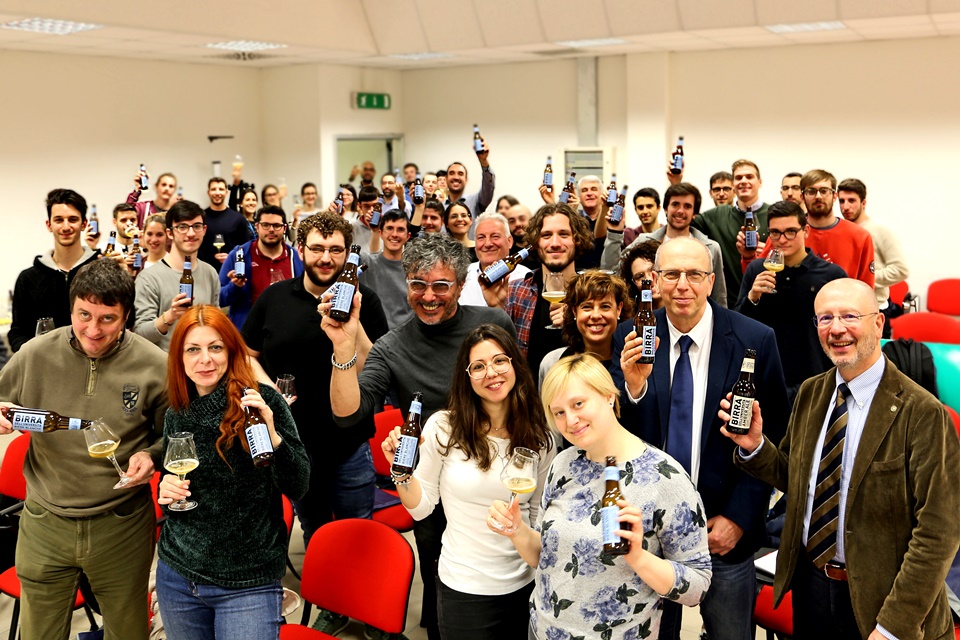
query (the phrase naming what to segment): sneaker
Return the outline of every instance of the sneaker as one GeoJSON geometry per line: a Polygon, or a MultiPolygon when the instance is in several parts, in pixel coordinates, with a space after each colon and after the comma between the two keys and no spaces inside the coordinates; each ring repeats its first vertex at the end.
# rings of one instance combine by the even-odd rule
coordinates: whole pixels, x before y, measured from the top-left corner
{"type": "Polygon", "coordinates": [[[334,636],[345,629],[349,624],[350,619],[346,616],[338,614],[328,610],[320,609],[318,617],[310,627],[328,635],[334,636]]]}
{"type": "Polygon", "coordinates": [[[365,625],[364,633],[364,637],[369,640],[409,640],[404,634],[391,634],[375,628],[369,625],[365,625]]]}

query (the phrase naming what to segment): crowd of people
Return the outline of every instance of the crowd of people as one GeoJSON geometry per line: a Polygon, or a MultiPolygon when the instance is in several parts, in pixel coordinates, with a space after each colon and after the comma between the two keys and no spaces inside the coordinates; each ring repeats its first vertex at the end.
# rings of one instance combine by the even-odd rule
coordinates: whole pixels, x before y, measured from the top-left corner
{"type": "MultiPolygon", "coordinates": [[[[315,531],[335,518],[372,518],[377,481],[372,454],[393,461],[401,437],[398,427],[371,453],[375,414],[389,404],[405,410],[417,399],[424,426],[414,473],[391,473],[401,503],[411,513],[424,592],[420,622],[430,639],[679,639],[683,606],[698,606],[710,640],[752,639],[756,583],[754,556],[767,540],[766,516],[774,489],[785,492],[786,513],[775,584],[777,601],[792,589],[796,638],[946,638],[954,633],[946,578],[960,546],[960,444],[943,405],[884,358],[879,342],[899,310],[888,290],[909,273],[895,235],[867,217],[865,184],[818,169],[784,176],[779,203],[762,202],[760,168],[746,159],[711,177],[708,192],[715,206],[704,210],[700,189],[668,169],[666,190],[639,188],[630,203],[641,225],[630,229],[617,207],[617,186],[587,175],[563,194],[545,179],[536,208],[496,192],[489,147],[479,140],[480,188],[468,194],[468,166],[458,162],[426,175],[413,163],[379,176],[371,161],[355,167],[323,209],[316,183],[304,184],[287,214],[285,187],[247,185],[236,166],[231,180],[210,178],[207,207],[181,198],[172,172],[157,178],[153,200],[143,200],[144,172],[104,229],[75,190],[53,189],[45,205],[53,245],[17,278],[9,338],[14,355],[0,373],[0,434],[13,430],[7,409],[25,406],[110,424],[129,488],[115,490],[111,467],[89,460],[82,435],[71,430],[33,435],[24,468],[28,489],[17,553],[23,638],[66,638],[78,580],[85,575],[100,606],[107,640],[147,637],[146,589],[154,553],[154,513],[148,484],[174,442],[192,432],[198,464],[188,477],[165,472],[157,493],[167,514],[157,546],[157,601],[170,639],[278,636],[287,543],[281,497],[293,500],[306,545],[315,531]],[[500,476],[518,450],[529,451],[539,462],[533,489],[508,498],[500,476]],[[731,389],[746,374],[756,387],[747,434],[729,430],[731,389]],[[359,264],[362,273],[346,317],[330,312],[347,264],[359,264]],[[655,356],[651,363],[633,317],[640,305],[655,309],[655,356]],[[283,397],[273,382],[283,375],[295,377],[297,396],[283,397]],[[613,507],[606,501],[612,480],[623,492],[613,507]],[[46,334],[34,328],[47,316],[58,327],[46,334]],[[259,439],[245,436],[251,423],[263,424],[259,439]],[[191,497],[197,509],[177,507],[191,497]]],[[[313,626],[334,636],[350,622],[340,612],[321,610],[313,626]]],[[[368,627],[368,638],[391,637],[368,627]]]]}

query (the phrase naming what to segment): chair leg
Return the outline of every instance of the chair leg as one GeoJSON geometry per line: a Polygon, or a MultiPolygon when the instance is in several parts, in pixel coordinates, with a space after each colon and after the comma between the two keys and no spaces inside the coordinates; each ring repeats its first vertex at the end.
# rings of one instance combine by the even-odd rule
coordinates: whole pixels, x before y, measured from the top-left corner
{"type": "Polygon", "coordinates": [[[93,612],[90,607],[86,604],[84,604],[83,608],[90,624],[91,625],[90,630],[92,632],[98,631],[99,627],[94,616],[93,612]]]}
{"type": "Polygon", "coordinates": [[[297,571],[294,566],[289,556],[287,556],[286,563],[288,568],[293,574],[297,580],[302,582],[301,575],[297,571]]]}
{"type": "Polygon", "coordinates": [[[304,599],[304,608],[300,624],[303,626],[309,626],[310,618],[312,610],[312,604],[304,599]]]}
{"type": "Polygon", "coordinates": [[[17,636],[20,610],[20,601],[18,597],[14,602],[13,612],[10,623],[9,640],[16,640],[17,636]]]}

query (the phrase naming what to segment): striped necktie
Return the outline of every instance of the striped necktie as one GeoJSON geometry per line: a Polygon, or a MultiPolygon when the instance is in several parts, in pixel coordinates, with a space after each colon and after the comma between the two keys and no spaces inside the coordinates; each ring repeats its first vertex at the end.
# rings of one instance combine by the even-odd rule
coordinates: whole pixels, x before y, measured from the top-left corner
{"type": "Polygon", "coordinates": [[[807,550],[817,568],[821,569],[836,555],[838,525],[840,512],[840,492],[845,434],[848,418],[846,398],[850,395],[846,384],[842,383],[838,386],[836,403],[824,441],[821,453],[808,532],[807,550]]]}

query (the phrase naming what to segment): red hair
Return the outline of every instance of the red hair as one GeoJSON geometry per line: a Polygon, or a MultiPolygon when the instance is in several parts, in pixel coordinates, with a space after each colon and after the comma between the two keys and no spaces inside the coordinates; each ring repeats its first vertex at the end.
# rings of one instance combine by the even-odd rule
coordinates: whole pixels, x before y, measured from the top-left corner
{"type": "Polygon", "coordinates": [[[246,414],[240,403],[245,388],[259,389],[257,380],[247,358],[247,350],[242,337],[228,317],[218,308],[207,305],[198,305],[190,308],[178,321],[173,331],[169,348],[167,385],[171,408],[177,411],[187,410],[192,396],[196,396],[196,385],[186,374],[183,357],[187,334],[196,327],[208,326],[219,334],[227,353],[227,370],[222,379],[226,381],[227,405],[220,427],[221,434],[216,443],[216,449],[226,463],[223,448],[229,449],[237,438],[249,453],[249,446],[242,435],[246,414]]]}

